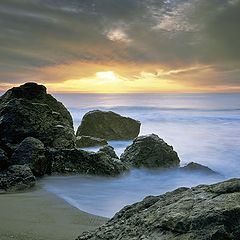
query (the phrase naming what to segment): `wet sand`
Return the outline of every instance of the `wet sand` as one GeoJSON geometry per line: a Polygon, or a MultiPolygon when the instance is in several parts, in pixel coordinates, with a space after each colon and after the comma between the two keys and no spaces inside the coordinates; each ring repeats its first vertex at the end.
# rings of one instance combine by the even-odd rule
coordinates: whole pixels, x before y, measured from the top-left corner
{"type": "Polygon", "coordinates": [[[84,231],[92,230],[105,223],[108,220],[105,218],[89,214],[81,211],[71,206],[63,200],[48,192],[42,189],[38,189],[30,192],[5,194],[0,194],[0,239],[3,240],[67,240],[73,240],[84,231]]]}

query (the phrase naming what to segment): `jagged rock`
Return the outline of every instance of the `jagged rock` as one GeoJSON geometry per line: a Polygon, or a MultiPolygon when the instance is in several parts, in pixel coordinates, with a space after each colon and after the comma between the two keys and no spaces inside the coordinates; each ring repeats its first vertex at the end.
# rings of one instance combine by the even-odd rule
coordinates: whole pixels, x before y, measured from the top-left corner
{"type": "Polygon", "coordinates": [[[2,172],[0,172],[0,188],[1,190],[10,191],[16,191],[25,190],[34,186],[36,181],[36,180],[31,171],[31,170],[28,165],[12,165],[2,172]]]}
{"type": "Polygon", "coordinates": [[[0,148],[0,171],[1,171],[7,168],[9,164],[9,160],[6,153],[3,149],[0,148]]]}
{"type": "Polygon", "coordinates": [[[112,159],[110,156],[103,152],[90,152],[78,149],[64,149],[60,150],[52,149],[48,149],[47,157],[51,163],[51,168],[47,171],[54,173],[54,172],[59,173],[72,173],[85,174],[98,175],[113,176],[121,174],[123,171],[127,170],[127,166],[117,159],[112,159]]]}
{"type": "Polygon", "coordinates": [[[63,105],[50,95],[46,93],[46,89],[44,86],[33,83],[27,83],[21,86],[13,88],[7,91],[0,99],[0,140],[4,146],[8,146],[12,151],[16,149],[17,145],[27,137],[34,137],[42,141],[47,146],[58,148],[67,148],[75,146],[75,137],[73,127],[72,119],[68,110],[63,105]]]}
{"type": "Polygon", "coordinates": [[[131,145],[126,148],[124,152],[121,156],[120,159],[124,162],[128,163],[135,167],[157,168],[161,168],[178,167],[180,161],[178,156],[176,152],[174,151],[172,146],[170,146],[155,134],[140,136],[135,139],[131,145]]]}
{"type": "Polygon", "coordinates": [[[217,175],[218,173],[207,167],[197,163],[192,162],[190,163],[185,166],[180,168],[181,170],[193,172],[200,172],[211,175],[217,175]]]}
{"type": "Polygon", "coordinates": [[[94,110],[96,111],[91,111],[85,114],[79,127],[77,131],[77,136],[89,136],[96,137],[108,140],[123,140],[134,139],[139,134],[140,128],[141,123],[131,118],[124,117],[118,114],[111,111],[106,112],[98,110],[94,110]]]}
{"type": "Polygon", "coordinates": [[[106,145],[99,149],[99,152],[103,152],[110,156],[110,157],[115,159],[119,159],[116,153],[115,152],[113,147],[109,145],[106,145]]]}
{"type": "Polygon", "coordinates": [[[24,99],[28,100],[33,103],[37,103],[44,104],[48,105],[51,110],[60,114],[64,123],[70,126],[73,126],[73,121],[71,116],[69,112],[61,102],[57,101],[54,97],[49,94],[47,94],[47,90],[45,86],[32,82],[28,82],[18,87],[14,87],[6,92],[5,94],[0,97],[0,104],[6,103],[13,99],[24,99]]]}
{"type": "Polygon", "coordinates": [[[11,158],[11,162],[14,164],[21,165],[28,164],[30,168],[35,176],[41,176],[45,174],[48,165],[47,160],[45,156],[45,151],[44,144],[39,140],[32,137],[27,137],[29,138],[26,138],[21,142],[19,146],[14,152],[11,158]]]}
{"type": "Polygon", "coordinates": [[[104,225],[92,232],[83,233],[77,240],[100,240],[104,239],[113,240],[166,240],[239,240],[240,234],[240,179],[234,179],[212,185],[202,185],[191,188],[180,188],[176,190],[157,197],[150,196],[141,201],[130,206],[126,206],[109,221],[104,225]]]}
{"type": "Polygon", "coordinates": [[[76,147],[83,148],[87,147],[102,146],[107,144],[107,141],[105,139],[99,138],[88,136],[78,136],[76,139],[76,147]]]}

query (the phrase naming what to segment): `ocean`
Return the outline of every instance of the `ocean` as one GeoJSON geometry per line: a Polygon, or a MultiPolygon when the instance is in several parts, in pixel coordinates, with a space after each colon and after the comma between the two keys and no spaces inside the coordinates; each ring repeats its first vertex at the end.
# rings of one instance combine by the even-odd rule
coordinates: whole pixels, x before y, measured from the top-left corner
{"type": "MultiPolygon", "coordinates": [[[[110,110],[141,121],[141,130],[140,135],[155,133],[173,147],[180,157],[182,166],[190,162],[203,164],[220,173],[220,176],[211,176],[200,173],[184,173],[177,170],[156,170],[136,169],[131,172],[115,178],[91,176],[54,176],[45,178],[40,182],[44,188],[62,198],[75,207],[90,213],[107,217],[111,217],[124,206],[141,200],[147,195],[158,195],[182,186],[189,187],[201,184],[208,184],[235,177],[240,177],[240,93],[198,94],[155,94],[55,94],[54,96],[66,106],[73,116],[75,130],[79,125],[83,115],[88,111],[97,109],[104,110],[110,110]]],[[[109,144],[113,146],[119,156],[132,141],[110,141],[109,144]]],[[[97,148],[91,148],[90,151],[97,151],[97,148]]]]}

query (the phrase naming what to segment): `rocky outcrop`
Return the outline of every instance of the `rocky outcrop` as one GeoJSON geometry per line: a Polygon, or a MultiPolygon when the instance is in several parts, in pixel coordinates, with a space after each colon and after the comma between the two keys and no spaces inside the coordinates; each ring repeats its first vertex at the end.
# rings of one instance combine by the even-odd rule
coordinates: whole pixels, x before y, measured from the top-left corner
{"type": "Polygon", "coordinates": [[[75,146],[75,138],[72,120],[70,114],[64,106],[54,98],[46,92],[46,88],[44,86],[33,83],[27,83],[21,86],[13,88],[7,91],[0,99],[0,140],[4,146],[6,146],[13,152],[19,144],[27,137],[34,137],[42,141],[46,146],[58,148],[67,148],[75,146]]]}
{"type": "Polygon", "coordinates": [[[77,136],[90,136],[104,139],[109,140],[124,140],[133,139],[138,136],[140,129],[140,122],[128,117],[124,117],[118,114],[111,111],[106,112],[98,110],[94,110],[96,111],[91,111],[85,114],[79,127],[77,131],[77,136]]]}
{"type": "Polygon", "coordinates": [[[210,167],[204,166],[203,165],[196,163],[192,162],[190,163],[185,166],[180,168],[182,170],[190,172],[201,172],[205,174],[212,175],[218,175],[218,173],[209,168],[210,167]]]}
{"type": "Polygon", "coordinates": [[[147,135],[138,137],[134,139],[133,144],[127,147],[123,153],[120,158],[123,162],[128,163],[137,168],[143,167],[150,168],[161,168],[178,167],[180,161],[178,156],[176,152],[174,151],[172,146],[170,146],[155,134],[150,134],[152,135],[147,135]]]}
{"type": "Polygon", "coordinates": [[[45,150],[44,145],[41,141],[32,137],[28,137],[23,140],[18,147],[14,152],[11,158],[11,160],[12,164],[16,164],[21,165],[28,164],[30,168],[35,176],[42,176],[45,174],[48,164],[45,154],[45,150]]]}
{"type": "Polygon", "coordinates": [[[99,138],[88,136],[78,136],[76,139],[76,147],[82,148],[89,147],[102,146],[107,145],[107,141],[105,139],[99,138]]]}
{"type": "Polygon", "coordinates": [[[109,145],[106,145],[99,149],[99,152],[103,152],[110,156],[110,157],[115,159],[119,159],[116,153],[117,152],[115,152],[113,147],[109,145]]]}
{"type": "Polygon", "coordinates": [[[76,239],[81,240],[100,240],[104,239],[113,240],[146,240],[222,240],[239,240],[240,234],[240,179],[233,179],[228,181],[223,182],[212,185],[202,185],[191,188],[180,188],[176,190],[157,197],[150,196],[140,202],[124,208],[118,213],[108,222],[95,231],[83,234],[76,239]]]}
{"type": "Polygon", "coordinates": [[[33,175],[31,170],[28,165],[12,165],[5,170],[1,172],[0,173],[0,190],[9,191],[16,191],[25,190],[34,186],[36,181],[35,177],[33,175]]]}
{"type": "Polygon", "coordinates": [[[0,171],[1,171],[7,168],[9,164],[9,160],[6,153],[3,149],[0,148],[0,171]]]}
{"type": "Polygon", "coordinates": [[[120,160],[111,158],[112,157],[103,152],[90,152],[82,150],[76,149],[64,149],[60,150],[52,149],[48,149],[47,156],[51,163],[51,169],[48,171],[52,172],[67,174],[65,173],[87,174],[96,175],[113,176],[118,175],[124,172],[128,168],[120,160]]]}

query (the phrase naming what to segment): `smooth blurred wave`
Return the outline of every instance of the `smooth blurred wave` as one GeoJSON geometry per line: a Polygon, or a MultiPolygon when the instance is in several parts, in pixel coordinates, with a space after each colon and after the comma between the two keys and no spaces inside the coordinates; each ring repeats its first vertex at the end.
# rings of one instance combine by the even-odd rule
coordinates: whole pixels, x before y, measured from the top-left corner
{"type": "MultiPolygon", "coordinates": [[[[184,173],[177,170],[166,171],[151,171],[142,169],[134,170],[127,174],[116,178],[107,178],[90,176],[58,177],[51,177],[44,179],[42,183],[44,187],[67,201],[74,206],[82,210],[95,214],[110,217],[124,206],[140,200],[147,195],[158,195],[182,186],[193,186],[199,184],[216,182],[225,179],[233,177],[240,177],[240,94],[233,94],[115,94],[70,94],[56,95],[56,97],[66,105],[73,116],[75,130],[78,127],[84,114],[91,110],[97,109],[114,111],[125,116],[132,117],[141,121],[142,125],[140,134],[145,134],[156,133],[175,149],[178,153],[181,160],[181,165],[185,165],[189,162],[196,162],[207,166],[220,173],[221,176],[211,176],[198,173],[184,173]]],[[[119,156],[132,141],[111,141],[108,143],[113,146],[119,156]]],[[[99,148],[91,148],[88,150],[97,151],[99,148]]]]}

